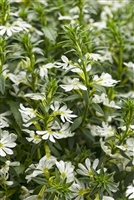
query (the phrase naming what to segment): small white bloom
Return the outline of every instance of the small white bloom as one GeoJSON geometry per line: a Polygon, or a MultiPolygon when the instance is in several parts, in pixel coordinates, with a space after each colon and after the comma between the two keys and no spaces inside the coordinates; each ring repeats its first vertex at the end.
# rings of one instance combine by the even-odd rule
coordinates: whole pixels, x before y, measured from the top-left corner
{"type": "Polygon", "coordinates": [[[39,194],[37,195],[33,195],[26,198],[24,199],[27,200],[44,200],[45,199],[45,195],[43,194],[39,194]]]}
{"type": "Polygon", "coordinates": [[[12,26],[19,27],[19,31],[20,31],[24,30],[28,32],[30,28],[31,30],[32,26],[25,21],[24,21],[20,18],[12,24],[14,25],[12,26]]]}
{"type": "Polygon", "coordinates": [[[48,78],[48,69],[50,69],[54,67],[54,63],[48,63],[39,67],[39,74],[41,78],[45,78],[44,77],[48,78]]]}
{"type": "Polygon", "coordinates": [[[74,89],[75,90],[79,90],[79,89],[83,90],[87,90],[86,86],[84,86],[81,82],[80,84],[79,78],[75,78],[71,79],[70,77],[64,77],[63,82],[66,84],[64,85],[60,85],[60,87],[64,89],[66,92],[70,91],[74,89]]]}
{"type": "Polygon", "coordinates": [[[104,137],[108,138],[107,137],[113,136],[115,131],[114,128],[107,124],[108,123],[102,122],[102,127],[93,125],[93,128],[91,125],[91,131],[92,135],[97,136],[104,137]]]}
{"type": "Polygon", "coordinates": [[[26,139],[30,142],[34,142],[32,143],[39,144],[37,143],[41,142],[41,137],[40,136],[35,134],[35,131],[27,129],[23,129],[24,132],[29,133],[29,136],[31,137],[26,137],[26,139]]]}
{"type": "Polygon", "coordinates": [[[31,108],[25,107],[24,108],[23,104],[20,104],[20,109],[19,110],[21,114],[23,121],[25,124],[22,124],[27,127],[31,125],[32,123],[36,123],[34,122],[31,121],[30,123],[29,120],[30,120],[35,117],[36,117],[35,113],[37,112],[31,108]]]}
{"type": "Polygon", "coordinates": [[[103,72],[101,76],[100,77],[97,75],[94,76],[93,79],[94,82],[99,85],[107,87],[112,87],[116,85],[119,81],[117,81],[113,79],[112,80],[112,76],[110,74],[106,73],[103,72]]]}
{"type": "Polygon", "coordinates": [[[54,111],[53,115],[56,116],[56,115],[60,115],[62,122],[65,122],[65,120],[71,123],[72,123],[72,119],[70,118],[74,118],[78,116],[76,115],[71,113],[73,113],[73,111],[72,111],[69,109],[68,109],[66,105],[65,105],[61,107],[60,106],[60,105],[58,101],[56,101],[50,106],[53,111],[54,111]]]}
{"type": "Polygon", "coordinates": [[[124,64],[124,65],[133,70],[134,70],[134,63],[130,62],[126,63],[125,61],[124,64]]]}
{"type": "Polygon", "coordinates": [[[87,184],[84,183],[76,179],[74,183],[70,186],[69,190],[71,191],[70,197],[71,199],[80,200],[84,200],[84,198],[85,200],[84,195],[89,192],[88,189],[87,184]]]}
{"type": "Polygon", "coordinates": [[[34,100],[40,100],[44,101],[46,98],[44,93],[28,93],[23,96],[26,97],[27,97],[34,100]]]}
{"type": "Polygon", "coordinates": [[[74,167],[71,162],[65,162],[61,160],[61,161],[58,162],[57,160],[56,165],[59,171],[60,171],[60,175],[61,179],[65,180],[64,179],[66,178],[66,182],[68,183],[74,181],[74,167]]]}
{"type": "Polygon", "coordinates": [[[127,190],[126,190],[126,197],[128,197],[128,199],[133,199],[134,198],[134,181],[133,181],[133,184],[130,185],[127,187],[127,190]],[[129,197],[128,196],[129,196],[129,197]]]}
{"type": "Polygon", "coordinates": [[[107,105],[105,106],[118,109],[121,109],[121,107],[115,104],[115,102],[113,100],[111,101],[110,102],[108,98],[105,98],[105,102],[104,100],[103,105],[107,105]]]}
{"type": "Polygon", "coordinates": [[[99,104],[97,103],[101,103],[105,101],[107,95],[104,93],[103,93],[100,95],[94,94],[93,97],[92,101],[94,101],[92,102],[99,104]]]}
{"type": "Polygon", "coordinates": [[[0,170],[0,174],[1,173],[5,174],[8,173],[10,165],[11,166],[19,166],[20,164],[20,162],[14,161],[16,162],[12,162],[8,160],[7,160],[0,170]]]}
{"type": "Polygon", "coordinates": [[[61,139],[62,138],[62,134],[59,134],[56,130],[60,128],[59,124],[56,122],[50,122],[47,127],[46,130],[42,131],[37,131],[35,132],[39,135],[42,135],[42,139],[45,140],[49,139],[51,142],[55,143],[55,137],[57,139],[61,139]]]}
{"type": "Polygon", "coordinates": [[[78,18],[80,16],[76,15],[72,16],[74,17],[69,16],[65,15],[67,16],[60,15],[62,14],[60,12],[59,15],[58,20],[67,20],[71,22],[72,23],[74,23],[74,20],[78,18]]]}
{"type": "Polygon", "coordinates": [[[106,28],[106,22],[105,21],[101,21],[99,22],[95,22],[94,21],[93,26],[98,27],[96,28],[100,31],[105,28],[106,28]]]}
{"type": "Polygon", "coordinates": [[[16,146],[15,140],[17,139],[17,136],[13,133],[9,134],[9,132],[5,130],[3,132],[0,128],[0,156],[5,157],[7,153],[8,154],[10,155],[13,154],[13,151],[10,149],[13,148],[16,146]]]}
{"type": "MultiPolygon", "coordinates": [[[[80,163],[78,165],[79,169],[76,170],[78,174],[80,174],[86,176],[92,176],[91,163],[91,162],[89,158],[88,157],[85,161],[85,165],[84,165],[80,163]]],[[[99,163],[99,161],[100,160],[96,159],[93,161],[92,168],[95,170],[96,169],[99,163]]]]}
{"type": "Polygon", "coordinates": [[[0,114],[0,128],[9,127],[9,121],[6,116],[7,116],[11,115],[11,111],[7,111],[5,112],[0,114]]]}
{"type": "Polygon", "coordinates": [[[21,83],[27,83],[26,74],[26,72],[25,71],[21,71],[15,74],[11,73],[8,74],[9,79],[14,83],[16,84],[14,85],[18,85],[17,86],[21,83]]]}
{"type": "Polygon", "coordinates": [[[0,173],[0,180],[1,184],[5,186],[6,185],[11,186],[13,183],[13,181],[8,181],[9,175],[9,173],[0,173]]]}
{"type": "Polygon", "coordinates": [[[102,59],[101,55],[96,53],[88,53],[85,55],[88,60],[88,58],[94,61],[97,61],[102,59]]]}
{"type": "Polygon", "coordinates": [[[101,200],[114,200],[114,198],[112,197],[107,196],[103,196],[103,199],[101,200]]]}
{"type": "Polygon", "coordinates": [[[28,190],[25,186],[21,186],[21,189],[20,190],[21,194],[19,195],[19,199],[24,200],[28,199],[26,198],[30,196],[30,193],[34,192],[30,190],[28,190]]]}
{"type": "Polygon", "coordinates": [[[39,163],[35,169],[32,174],[32,177],[35,177],[39,175],[40,174],[44,174],[45,175],[49,173],[49,168],[50,170],[53,166],[54,165],[56,164],[56,158],[53,156],[52,156],[48,158],[45,156],[41,158],[39,162],[39,163]]]}
{"type": "Polygon", "coordinates": [[[0,35],[4,36],[3,35],[5,34],[9,37],[11,37],[13,33],[19,32],[23,29],[21,28],[16,26],[10,25],[9,24],[5,26],[0,26],[0,35]]]}

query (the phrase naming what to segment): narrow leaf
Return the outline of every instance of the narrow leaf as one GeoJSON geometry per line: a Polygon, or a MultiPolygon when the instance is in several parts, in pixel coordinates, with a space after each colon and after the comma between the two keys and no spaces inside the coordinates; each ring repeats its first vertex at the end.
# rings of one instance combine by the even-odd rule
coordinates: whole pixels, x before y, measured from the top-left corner
{"type": "Polygon", "coordinates": [[[78,117],[78,118],[74,120],[74,122],[71,127],[71,131],[73,131],[79,127],[82,122],[82,117],[78,117]]]}
{"type": "Polygon", "coordinates": [[[22,120],[21,115],[19,111],[19,103],[17,102],[11,101],[7,101],[7,102],[9,105],[13,115],[16,121],[16,122],[21,129],[22,124],[22,120]]]}
{"type": "Polygon", "coordinates": [[[0,78],[0,91],[3,95],[5,91],[5,80],[3,75],[1,73],[0,78]]]}

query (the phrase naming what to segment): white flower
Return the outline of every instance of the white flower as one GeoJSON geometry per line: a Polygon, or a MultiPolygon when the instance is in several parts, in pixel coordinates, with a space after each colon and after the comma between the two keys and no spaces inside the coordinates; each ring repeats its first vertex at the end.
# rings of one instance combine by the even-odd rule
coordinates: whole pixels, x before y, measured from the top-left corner
{"type": "Polygon", "coordinates": [[[127,196],[129,200],[130,199],[133,199],[134,197],[134,182],[133,180],[133,184],[128,186],[126,192],[126,198],[127,196]],[[129,196],[130,197],[128,197],[128,196],[129,196]]]}
{"type": "Polygon", "coordinates": [[[60,176],[62,180],[63,178],[63,181],[66,177],[66,182],[68,183],[74,181],[74,167],[71,162],[65,162],[61,160],[62,161],[56,162],[56,165],[59,171],[60,171],[60,176]]]}
{"type": "Polygon", "coordinates": [[[104,93],[103,93],[100,95],[94,94],[93,97],[92,101],[95,103],[104,103],[102,104],[108,107],[119,109],[122,108],[120,106],[116,105],[114,101],[113,100],[111,101],[108,99],[106,94],[104,93]]]}
{"type": "Polygon", "coordinates": [[[56,101],[50,106],[53,111],[54,111],[53,115],[56,116],[56,115],[60,115],[62,122],[65,122],[65,120],[71,123],[72,123],[71,117],[72,118],[74,118],[78,116],[74,114],[71,114],[74,112],[72,111],[69,109],[68,109],[66,105],[65,105],[60,108],[60,105],[58,101],[56,101]]]}
{"type": "Polygon", "coordinates": [[[4,36],[3,35],[5,34],[9,37],[11,37],[13,33],[20,32],[22,29],[23,28],[11,25],[8,25],[4,26],[0,26],[0,35],[4,36]]]}
{"type": "Polygon", "coordinates": [[[31,195],[29,194],[33,192],[31,190],[29,191],[25,186],[21,186],[21,189],[20,190],[21,194],[19,195],[19,199],[23,200],[27,200],[25,199],[31,195]]]}
{"type": "Polygon", "coordinates": [[[39,135],[42,135],[42,139],[46,140],[49,139],[50,141],[55,143],[55,138],[58,139],[64,138],[71,137],[75,134],[71,132],[70,128],[69,123],[66,122],[65,124],[61,124],[61,126],[56,122],[50,122],[47,127],[46,130],[42,131],[37,131],[35,132],[39,135]]]}
{"type": "Polygon", "coordinates": [[[134,63],[130,62],[126,63],[124,61],[124,65],[125,65],[129,68],[133,70],[134,70],[134,63]]]}
{"type": "Polygon", "coordinates": [[[47,140],[48,138],[51,142],[55,143],[55,137],[57,139],[61,139],[62,138],[62,134],[60,134],[54,129],[59,129],[60,127],[58,123],[56,122],[50,122],[47,127],[46,130],[42,131],[36,131],[36,132],[38,135],[42,135],[42,139],[47,140]]]}
{"type": "Polygon", "coordinates": [[[102,59],[101,55],[96,53],[88,53],[84,56],[86,56],[86,58],[88,58],[94,61],[97,61],[102,59]]]}
{"type": "Polygon", "coordinates": [[[9,127],[9,120],[5,117],[11,115],[11,111],[7,111],[5,112],[0,114],[0,128],[9,127]]]}
{"type": "Polygon", "coordinates": [[[25,124],[23,124],[24,126],[28,127],[33,123],[37,123],[35,122],[31,122],[33,121],[29,122],[29,120],[30,120],[35,117],[36,117],[35,113],[37,112],[31,108],[25,107],[21,104],[20,105],[20,109],[19,110],[21,114],[23,121],[25,124]]]}
{"type": "MultiPolygon", "coordinates": [[[[80,174],[86,176],[92,176],[91,163],[91,162],[89,158],[88,157],[85,161],[85,165],[87,166],[82,165],[84,164],[79,163],[78,165],[79,169],[76,170],[78,174],[80,174]]],[[[93,161],[92,168],[95,170],[96,169],[99,163],[99,161],[100,160],[96,159],[93,161]]]]}
{"type": "Polygon", "coordinates": [[[54,67],[54,63],[48,63],[39,67],[39,74],[41,78],[45,78],[44,77],[48,78],[48,69],[50,69],[54,67]]]}
{"type": "Polygon", "coordinates": [[[105,101],[107,95],[104,93],[103,93],[100,95],[94,94],[93,97],[92,101],[95,103],[101,103],[105,101]]]}
{"type": "Polygon", "coordinates": [[[0,170],[0,174],[1,173],[5,174],[8,173],[10,165],[11,166],[19,166],[20,164],[21,163],[16,161],[12,162],[8,160],[7,160],[0,170]]]}
{"type": "Polygon", "coordinates": [[[114,198],[107,196],[103,196],[103,199],[101,200],[114,200],[114,198]]]}
{"type": "Polygon", "coordinates": [[[32,174],[32,177],[36,177],[37,176],[40,174],[42,174],[47,175],[49,172],[49,168],[50,170],[53,166],[54,165],[56,164],[56,158],[53,156],[52,156],[48,158],[45,156],[41,158],[39,162],[39,163],[35,169],[32,174]]]}
{"type": "Polygon", "coordinates": [[[110,102],[108,98],[105,98],[105,102],[104,100],[103,105],[107,105],[105,106],[118,109],[121,109],[121,107],[115,104],[115,102],[113,100],[111,101],[110,102]]]}
{"type": "Polygon", "coordinates": [[[56,63],[58,67],[61,67],[65,70],[70,70],[76,67],[73,65],[72,61],[70,61],[64,54],[63,56],[62,54],[61,59],[63,62],[63,63],[58,62],[56,63]]]}
{"type": "Polygon", "coordinates": [[[70,186],[69,190],[71,191],[70,196],[71,199],[80,200],[84,200],[85,199],[84,196],[86,193],[90,193],[89,192],[88,188],[86,184],[76,179],[74,183],[70,186]]]}
{"type": "Polygon", "coordinates": [[[80,16],[76,15],[72,16],[74,17],[68,16],[64,16],[59,13],[58,21],[59,20],[67,20],[72,22],[70,23],[74,23],[74,20],[78,18],[80,16]]]}
{"type": "Polygon", "coordinates": [[[27,97],[34,100],[40,100],[44,101],[46,98],[44,93],[28,93],[23,96],[26,97],[27,97]]]}
{"type": "Polygon", "coordinates": [[[108,123],[102,122],[102,127],[93,125],[93,129],[91,125],[91,131],[92,135],[97,136],[106,137],[106,138],[114,135],[115,130],[114,129],[114,128],[107,124],[108,123]]]}
{"type": "Polygon", "coordinates": [[[25,71],[21,71],[15,74],[11,73],[9,73],[8,76],[13,83],[15,83],[15,85],[19,85],[21,83],[27,83],[26,74],[26,72],[25,71]]]}
{"type": "Polygon", "coordinates": [[[126,144],[122,145],[116,145],[118,148],[124,151],[125,151],[126,154],[131,157],[132,155],[132,163],[134,166],[134,138],[129,138],[126,140],[126,144]]]}
{"type": "MultiPolygon", "coordinates": [[[[28,173],[34,170],[35,170],[35,168],[39,165],[37,164],[32,164],[25,170],[26,174],[28,171],[28,173]]],[[[25,179],[26,178],[27,179],[27,183],[31,181],[33,176],[33,173],[26,175],[25,179]]]]}
{"type": "Polygon", "coordinates": [[[64,77],[63,82],[67,84],[64,85],[60,85],[60,87],[64,89],[66,92],[70,91],[74,89],[75,90],[79,90],[79,89],[83,90],[87,90],[86,86],[85,86],[81,83],[79,82],[79,78],[75,78],[71,79],[70,77],[64,77]]]}
{"type": "Polygon", "coordinates": [[[100,142],[100,144],[102,149],[106,154],[107,155],[111,156],[112,158],[113,156],[111,150],[109,146],[105,145],[105,143],[102,139],[101,137],[100,142]]]}
{"type": "Polygon", "coordinates": [[[60,125],[62,126],[58,129],[60,130],[57,130],[57,133],[63,135],[60,137],[65,138],[74,136],[75,133],[74,132],[72,133],[70,129],[71,129],[70,125],[67,121],[66,123],[60,125]]]}
{"type": "Polygon", "coordinates": [[[7,153],[8,154],[10,155],[14,153],[13,152],[10,148],[14,148],[16,145],[15,141],[17,138],[18,137],[14,134],[13,133],[9,134],[9,132],[5,130],[4,131],[0,130],[0,156],[5,157],[7,153]]]}
{"type": "Polygon", "coordinates": [[[107,87],[112,87],[116,85],[119,81],[117,81],[113,79],[112,80],[112,76],[110,74],[106,73],[103,72],[101,76],[100,77],[97,75],[94,76],[93,79],[94,82],[99,85],[107,87]]]}
{"type": "Polygon", "coordinates": [[[127,93],[119,93],[117,96],[125,98],[130,98],[128,97],[133,98],[134,98],[134,91],[130,91],[127,93]]]}
{"type": "Polygon", "coordinates": [[[33,27],[25,21],[23,21],[20,17],[18,20],[13,23],[13,27],[14,26],[18,28],[19,26],[20,30],[19,28],[20,31],[24,30],[27,31],[33,27]]]}
{"type": "Polygon", "coordinates": [[[105,28],[106,28],[106,22],[105,21],[101,21],[99,22],[95,22],[94,21],[93,26],[98,27],[96,28],[100,31],[105,28]]]}
{"type": "Polygon", "coordinates": [[[29,142],[33,142],[33,143],[37,144],[41,141],[41,137],[40,136],[35,134],[35,131],[26,129],[23,129],[23,131],[29,133],[29,136],[31,137],[26,137],[26,138],[29,142]]]}
{"type": "Polygon", "coordinates": [[[23,200],[44,200],[45,199],[45,195],[43,194],[39,194],[37,195],[33,195],[26,198],[23,200]]]}
{"type": "Polygon", "coordinates": [[[13,183],[13,181],[7,181],[9,177],[9,174],[7,173],[0,173],[0,180],[1,184],[5,186],[6,185],[11,186],[13,183]]]}

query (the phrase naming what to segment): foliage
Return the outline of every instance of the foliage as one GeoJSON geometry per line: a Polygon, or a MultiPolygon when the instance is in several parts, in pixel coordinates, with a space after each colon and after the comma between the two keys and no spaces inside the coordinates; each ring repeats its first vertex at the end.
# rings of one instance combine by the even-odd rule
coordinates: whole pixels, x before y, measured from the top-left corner
{"type": "Polygon", "coordinates": [[[113,1],[89,0],[59,0],[55,1],[45,0],[0,0],[0,7],[0,200],[31,200],[42,199],[55,200],[59,199],[66,200],[126,200],[134,198],[134,59],[133,46],[134,37],[133,26],[134,20],[133,16],[134,6],[133,1],[127,1],[119,0],[113,1]]]}

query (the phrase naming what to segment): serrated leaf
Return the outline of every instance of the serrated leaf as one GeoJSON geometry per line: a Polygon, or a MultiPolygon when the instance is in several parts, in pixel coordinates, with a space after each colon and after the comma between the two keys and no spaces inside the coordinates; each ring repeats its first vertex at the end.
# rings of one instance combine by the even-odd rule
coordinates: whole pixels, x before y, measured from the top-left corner
{"type": "Polygon", "coordinates": [[[0,91],[3,95],[5,91],[5,80],[3,75],[1,73],[0,78],[0,91]]]}
{"type": "Polygon", "coordinates": [[[72,132],[79,127],[82,122],[82,117],[78,117],[78,118],[74,120],[74,122],[71,127],[71,130],[72,132]]]}
{"type": "Polygon", "coordinates": [[[49,26],[45,27],[43,27],[43,31],[46,37],[50,40],[54,42],[55,42],[57,36],[57,32],[56,31],[53,27],[49,26]]]}
{"type": "Polygon", "coordinates": [[[17,102],[11,101],[7,101],[7,102],[9,105],[13,115],[16,121],[16,122],[21,129],[22,126],[22,120],[21,115],[19,111],[19,103],[17,102]]]}

